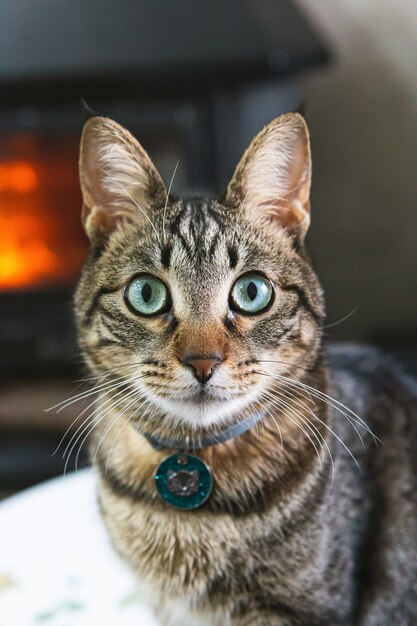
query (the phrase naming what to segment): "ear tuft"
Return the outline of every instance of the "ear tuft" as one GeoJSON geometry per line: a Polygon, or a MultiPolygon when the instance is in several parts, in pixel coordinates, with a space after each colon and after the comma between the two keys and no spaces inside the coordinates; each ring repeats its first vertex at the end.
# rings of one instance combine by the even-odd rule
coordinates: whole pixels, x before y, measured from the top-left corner
{"type": "Polygon", "coordinates": [[[92,240],[96,235],[107,236],[124,221],[141,222],[147,220],[147,213],[153,204],[164,201],[166,191],[163,181],[146,152],[132,135],[120,125],[107,118],[94,116],[85,123],[81,139],[79,168],[83,202],[83,224],[88,235],[92,240]]]}
{"type": "Polygon", "coordinates": [[[84,119],[84,123],[85,122],[89,119],[98,115],[89,105],[83,97],[81,97],[80,100],[80,104],[84,119]]]}
{"type": "Polygon", "coordinates": [[[244,204],[251,219],[271,222],[303,240],[309,225],[310,217],[311,155],[308,129],[304,119],[299,113],[290,113],[278,117],[269,124],[256,136],[243,156],[228,187],[226,198],[231,205],[244,204]]]}

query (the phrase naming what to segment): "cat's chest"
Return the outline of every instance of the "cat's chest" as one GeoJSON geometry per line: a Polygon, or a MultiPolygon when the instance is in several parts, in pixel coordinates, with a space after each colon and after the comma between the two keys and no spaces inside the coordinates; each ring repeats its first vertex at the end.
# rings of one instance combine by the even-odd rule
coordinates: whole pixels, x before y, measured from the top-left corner
{"type": "MultiPolygon", "coordinates": [[[[245,535],[233,519],[226,515],[211,515],[199,510],[187,511],[177,510],[164,503],[156,507],[139,500],[134,503],[126,497],[117,494],[103,481],[99,482],[100,501],[105,521],[117,550],[131,563],[142,579],[150,581],[175,596],[180,587],[189,592],[202,593],[210,580],[216,578],[228,568],[228,552],[235,550],[241,550],[245,542],[245,535]]],[[[183,476],[178,474],[170,476],[172,492],[177,494],[194,492],[196,486],[195,477],[189,475],[183,476]]]]}
{"type": "MultiPolygon", "coordinates": [[[[150,504],[140,499],[134,501],[122,494],[116,494],[103,478],[99,484],[101,508],[114,546],[132,567],[142,590],[142,596],[155,610],[164,626],[229,626],[234,603],[247,596],[247,588],[261,595],[267,590],[285,604],[297,598],[311,606],[311,611],[321,610],[324,597],[316,597],[322,578],[322,561],[317,555],[326,551],[327,534],[317,546],[317,527],[304,527],[302,536],[287,537],[285,542],[278,542],[277,530],[282,522],[280,511],[272,508],[267,516],[234,517],[229,515],[211,514],[204,510],[182,511],[173,509],[163,503],[150,504]],[[268,540],[273,529],[273,540],[268,540]]],[[[343,597],[349,598],[350,588],[341,589],[339,596],[332,587],[324,594],[325,605],[337,611],[343,597]]],[[[186,488],[192,488],[187,479],[186,488]]]]}
{"type": "MultiPolygon", "coordinates": [[[[141,596],[155,611],[164,626],[228,626],[230,610],[227,603],[213,612],[207,593],[211,582],[220,579],[229,568],[228,555],[230,550],[243,550],[242,536],[226,516],[208,516],[195,511],[189,512],[172,509],[167,505],[162,508],[154,507],[138,502],[133,505],[123,497],[118,497],[107,488],[105,483],[100,483],[100,500],[106,524],[114,546],[132,567],[138,580],[141,596]]],[[[181,489],[182,483],[179,477],[175,477],[175,489],[181,489]]],[[[186,478],[186,487],[192,490],[192,483],[186,478]]]]}

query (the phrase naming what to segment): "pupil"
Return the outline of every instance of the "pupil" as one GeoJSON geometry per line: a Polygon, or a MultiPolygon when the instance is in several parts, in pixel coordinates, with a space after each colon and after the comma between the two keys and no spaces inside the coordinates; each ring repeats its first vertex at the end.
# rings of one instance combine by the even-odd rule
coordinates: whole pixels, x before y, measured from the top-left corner
{"type": "Polygon", "coordinates": [[[152,289],[149,283],[145,283],[145,284],[142,288],[142,297],[145,303],[148,303],[151,297],[152,293],[152,289]]]}
{"type": "Polygon", "coordinates": [[[254,301],[257,295],[257,288],[255,283],[251,281],[248,285],[247,288],[247,294],[251,301],[254,301]]]}

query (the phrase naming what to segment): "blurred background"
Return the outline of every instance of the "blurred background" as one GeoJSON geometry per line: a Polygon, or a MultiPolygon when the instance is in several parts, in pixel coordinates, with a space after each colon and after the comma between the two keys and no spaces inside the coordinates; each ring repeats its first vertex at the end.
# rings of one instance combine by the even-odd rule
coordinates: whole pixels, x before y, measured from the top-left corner
{"type": "MultiPolygon", "coordinates": [[[[66,459],[71,470],[84,433],[65,460],[62,455],[73,431],[69,431],[57,454],[52,455],[67,429],[92,398],[57,413],[44,410],[74,393],[83,374],[74,336],[72,317],[72,295],[87,245],[79,220],[81,202],[77,173],[78,145],[83,119],[81,96],[99,114],[111,116],[131,130],[150,153],[168,183],[179,158],[174,190],[222,191],[247,144],[266,122],[286,111],[303,109],[311,129],[314,169],[310,247],[328,299],[328,338],[376,343],[394,354],[409,371],[416,371],[417,337],[417,176],[417,5],[415,0],[123,0],[0,0],[0,497],[63,471],[66,459]]],[[[83,446],[78,461],[80,466],[88,462],[83,446]]]]}

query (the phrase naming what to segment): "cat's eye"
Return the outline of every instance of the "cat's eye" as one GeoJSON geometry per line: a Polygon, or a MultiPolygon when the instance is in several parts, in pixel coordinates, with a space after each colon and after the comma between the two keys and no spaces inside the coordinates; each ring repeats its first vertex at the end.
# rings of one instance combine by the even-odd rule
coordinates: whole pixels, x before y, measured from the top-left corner
{"type": "Polygon", "coordinates": [[[230,293],[229,305],[233,310],[247,314],[257,314],[262,312],[268,308],[272,301],[273,295],[273,289],[271,283],[267,278],[260,274],[254,273],[249,273],[240,277],[234,284],[230,293]]]}
{"type": "Polygon", "coordinates": [[[127,286],[124,293],[125,299],[130,309],[134,312],[143,315],[156,315],[167,311],[170,307],[171,303],[168,289],[162,281],[151,275],[142,275],[134,278],[127,286]]]}

